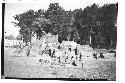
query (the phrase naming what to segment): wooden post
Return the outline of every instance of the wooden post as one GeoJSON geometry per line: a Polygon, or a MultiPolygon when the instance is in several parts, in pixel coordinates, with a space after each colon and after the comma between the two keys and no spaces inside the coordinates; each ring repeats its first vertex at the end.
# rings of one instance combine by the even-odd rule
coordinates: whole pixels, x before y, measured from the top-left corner
{"type": "Polygon", "coordinates": [[[82,70],[83,68],[83,62],[82,64],[82,70]]]}

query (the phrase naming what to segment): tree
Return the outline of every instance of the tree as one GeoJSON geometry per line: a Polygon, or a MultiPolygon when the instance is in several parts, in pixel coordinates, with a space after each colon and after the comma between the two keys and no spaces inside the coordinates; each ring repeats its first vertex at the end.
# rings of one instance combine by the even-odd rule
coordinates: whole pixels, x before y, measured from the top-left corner
{"type": "Polygon", "coordinates": [[[73,11],[66,11],[57,3],[50,3],[49,8],[46,10],[41,10],[41,9],[37,11],[29,10],[21,14],[18,14],[14,16],[15,20],[17,20],[17,22],[13,22],[16,26],[20,27],[20,30],[19,30],[22,37],[25,42],[31,42],[31,38],[33,34],[36,34],[38,39],[47,33],[58,34],[60,42],[64,40],[72,41],[73,40],[80,43],[81,44],[90,44],[93,48],[100,47],[108,47],[114,48],[116,47],[117,39],[117,15],[118,9],[117,4],[107,4],[101,7],[100,7],[96,4],[95,3],[83,9],[82,8],[78,9],[76,9],[73,11]]]}
{"type": "Polygon", "coordinates": [[[34,20],[33,24],[32,24],[34,29],[33,29],[35,34],[36,34],[38,39],[41,39],[39,38],[43,36],[44,35],[46,35],[44,34],[49,32],[49,28],[51,23],[49,19],[45,19],[44,16],[40,16],[38,17],[34,20]],[[43,33],[43,31],[44,31],[44,32],[43,33]]]}
{"type": "Polygon", "coordinates": [[[17,35],[16,39],[18,40],[22,40],[22,36],[21,35],[17,35]]]}
{"type": "Polygon", "coordinates": [[[78,9],[74,10],[74,12],[75,20],[74,25],[76,25],[76,26],[79,31],[81,37],[81,41],[84,40],[87,42],[88,41],[92,42],[91,41],[91,39],[92,39],[90,34],[90,30],[92,32],[94,32],[94,28],[96,27],[96,24],[98,20],[98,5],[94,4],[92,6],[88,6],[82,10],[83,9],[78,9]]]}
{"type": "Polygon", "coordinates": [[[75,27],[72,26],[73,24],[72,20],[73,16],[72,11],[65,11],[61,6],[60,7],[58,3],[51,3],[49,6],[49,7],[45,13],[45,17],[48,19],[50,19],[51,23],[50,30],[50,32],[54,34],[58,34],[59,35],[59,39],[64,40],[67,38],[67,40],[70,40],[71,36],[71,33],[75,30],[73,28],[75,27]]]}
{"type": "Polygon", "coordinates": [[[32,25],[32,24],[35,19],[36,15],[33,14],[35,14],[33,10],[30,10],[26,11],[26,12],[22,14],[18,14],[14,16],[15,20],[17,20],[17,22],[12,22],[16,25],[14,26],[17,26],[21,29],[19,31],[23,38],[23,41],[27,43],[27,42],[31,42],[31,38],[33,30],[32,25]]]}
{"type": "Polygon", "coordinates": [[[117,21],[117,16],[118,8],[118,4],[108,4],[104,5],[101,9],[101,11],[103,15],[101,19],[102,23],[103,23],[102,27],[103,31],[104,36],[105,34],[106,42],[106,46],[110,48],[116,48],[117,34],[117,25],[116,27],[117,21]]]}
{"type": "Polygon", "coordinates": [[[105,47],[111,46],[116,47],[117,35],[117,29],[116,27],[118,26],[115,26],[117,21],[117,4],[107,4],[101,7],[100,7],[96,4],[92,4],[94,5],[88,6],[82,10],[83,9],[76,9],[73,11],[75,20],[74,19],[74,23],[73,23],[76,27],[79,33],[80,37],[80,41],[85,41],[85,42],[89,41],[93,48],[94,47],[102,47],[107,46],[105,47]],[[97,44],[97,39],[98,41],[99,44],[97,44]],[[98,34],[100,33],[101,35],[98,34]],[[101,44],[102,43],[104,44],[101,44]],[[101,46],[98,46],[99,45],[101,46]]]}

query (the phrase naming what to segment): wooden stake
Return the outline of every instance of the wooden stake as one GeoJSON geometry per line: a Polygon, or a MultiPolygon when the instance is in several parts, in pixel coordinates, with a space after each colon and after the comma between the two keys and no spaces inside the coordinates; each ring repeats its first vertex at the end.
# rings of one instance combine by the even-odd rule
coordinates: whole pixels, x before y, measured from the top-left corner
{"type": "Polygon", "coordinates": [[[83,68],[83,62],[82,64],[82,70],[83,68]]]}

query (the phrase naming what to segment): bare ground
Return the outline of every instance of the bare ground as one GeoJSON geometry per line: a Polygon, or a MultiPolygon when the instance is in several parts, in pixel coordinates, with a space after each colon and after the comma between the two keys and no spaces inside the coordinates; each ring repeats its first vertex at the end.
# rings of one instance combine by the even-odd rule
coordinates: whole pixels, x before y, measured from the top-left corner
{"type": "Polygon", "coordinates": [[[93,79],[103,79],[112,80],[116,80],[116,60],[94,60],[96,59],[89,60],[85,60],[81,63],[83,63],[83,68],[81,67],[77,68],[76,66],[69,65],[71,66],[52,66],[54,65],[48,66],[44,66],[39,63],[39,57],[30,57],[22,56],[24,57],[19,57],[11,56],[15,54],[13,52],[17,49],[5,49],[4,56],[4,73],[5,77],[11,77],[28,78],[74,78],[93,79]]]}

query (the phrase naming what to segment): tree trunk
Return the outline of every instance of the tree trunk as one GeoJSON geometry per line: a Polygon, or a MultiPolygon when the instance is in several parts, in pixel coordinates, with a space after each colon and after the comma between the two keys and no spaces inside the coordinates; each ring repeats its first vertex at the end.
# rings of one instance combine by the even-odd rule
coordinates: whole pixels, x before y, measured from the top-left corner
{"type": "Polygon", "coordinates": [[[90,47],[91,45],[91,34],[90,36],[90,47]]]}
{"type": "Polygon", "coordinates": [[[111,47],[109,48],[112,48],[113,44],[112,38],[110,44],[111,47]]]}
{"type": "Polygon", "coordinates": [[[31,31],[29,37],[29,41],[31,44],[31,40],[32,36],[31,37],[32,32],[31,31]]]}
{"type": "Polygon", "coordinates": [[[68,34],[67,39],[69,42],[71,34],[68,34]]]}

